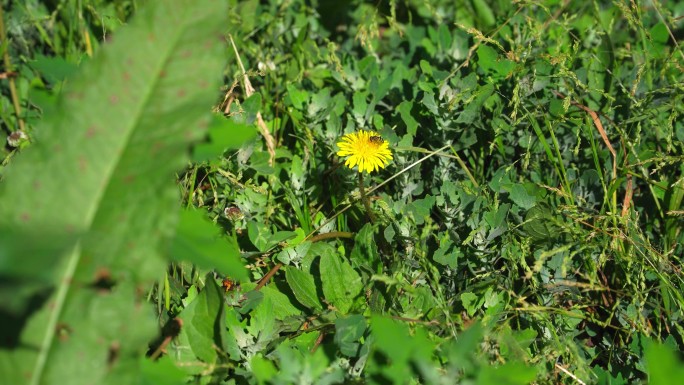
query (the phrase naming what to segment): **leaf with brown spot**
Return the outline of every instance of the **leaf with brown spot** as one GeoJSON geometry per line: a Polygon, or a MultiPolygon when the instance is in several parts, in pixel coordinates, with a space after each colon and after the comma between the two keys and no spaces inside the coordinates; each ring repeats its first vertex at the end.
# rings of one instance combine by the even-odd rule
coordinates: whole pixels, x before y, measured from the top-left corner
{"type": "Polygon", "coordinates": [[[227,26],[228,3],[210,0],[173,0],[145,3],[128,25],[117,30],[115,39],[101,48],[97,55],[82,65],[77,74],[67,81],[56,106],[35,129],[39,140],[17,154],[3,171],[0,201],[12,203],[0,205],[0,282],[15,282],[16,288],[0,285],[0,311],[16,314],[27,310],[32,293],[44,292],[45,301],[20,328],[19,347],[11,352],[0,349],[1,382],[11,384],[63,384],[66,378],[70,384],[130,383],[148,342],[155,336],[155,321],[148,306],[141,306],[140,287],[147,287],[163,273],[167,258],[161,251],[175,232],[179,206],[174,174],[189,161],[187,147],[207,132],[197,124],[210,113],[225,63],[225,47],[213,38],[227,26]],[[57,325],[68,325],[72,332],[62,342],[57,325]],[[208,50],[197,50],[197,44],[212,39],[213,43],[208,50]],[[34,181],[40,181],[41,191],[33,191],[34,181]],[[159,140],[174,151],[160,150],[159,140]],[[182,52],[193,52],[184,58],[182,52]],[[117,221],[126,218],[124,225],[117,221]]]}

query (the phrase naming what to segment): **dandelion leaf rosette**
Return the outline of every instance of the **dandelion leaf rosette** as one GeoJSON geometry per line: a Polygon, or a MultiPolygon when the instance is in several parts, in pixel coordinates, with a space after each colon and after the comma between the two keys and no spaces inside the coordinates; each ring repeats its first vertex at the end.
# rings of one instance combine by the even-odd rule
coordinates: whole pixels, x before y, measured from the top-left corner
{"type": "Polygon", "coordinates": [[[139,382],[140,357],[147,349],[147,342],[155,336],[155,324],[151,310],[144,303],[147,287],[165,268],[164,248],[175,230],[179,204],[173,174],[187,163],[189,144],[204,136],[225,60],[224,40],[221,34],[228,12],[225,1],[199,0],[148,2],[139,10],[129,26],[120,29],[91,61],[86,62],[64,89],[52,116],[47,116],[37,128],[33,145],[15,157],[4,172],[0,190],[0,295],[14,300],[0,304],[5,325],[0,344],[0,369],[5,384],[60,384],[68,378],[71,384],[130,383],[139,382]]]}

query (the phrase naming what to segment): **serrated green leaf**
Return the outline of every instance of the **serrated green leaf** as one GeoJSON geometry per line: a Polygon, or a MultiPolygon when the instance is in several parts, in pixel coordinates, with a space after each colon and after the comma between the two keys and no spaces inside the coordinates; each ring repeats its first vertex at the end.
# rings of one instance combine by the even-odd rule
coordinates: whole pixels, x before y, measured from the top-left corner
{"type": "MultiPolygon", "coordinates": [[[[227,5],[211,1],[178,0],[152,3],[140,9],[130,25],[119,30],[113,40],[81,68],[80,73],[68,82],[55,109],[36,129],[35,143],[15,157],[5,170],[0,192],[3,201],[13,204],[0,206],[0,233],[11,227],[20,235],[9,241],[21,249],[21,245],[42,240],[42,230],[58,238],[79,240],[59,253],[49,250],[1,254],[2,265],[26,264],[36,266],[36,278],[46,266],[55,275],[49,282],[57,288],[44,317],[38,311],[20,339],[25,347],[16,351],[26,369],[17,384],[61,384],[67,379],[73,384],[107,383],[110,375],[125,367],[133,374],[144,345],[153,335],[154,319],[140,303],[137,289],[151,283],[164,268],[165,260],[160,252],[162,244],[175,232],[178,208],[178,194],[173,182],[174,173],[187,162],[188,144],[202,136],[224,63],[221,33],[227,14],[227,5]],[[119,359],[108,364],[113,343],[119,359]],[[111,317],[103,320],[99,314],[106,314],[111,317]]],[[[7,279],[7,273],[1,271],[0,280],[7,279]]]]}
{"type": "MultiPolygon", "coordinates": [[[[277,320],[282,320],[290,316],[301,314],[301,311],[294,306],[288,297],[277,289],[267,286],[261,288],[259,292],[266,298],[270,299],[273,307],[270,316],[277,320]]],[[[247,283],[242,285],[243,289],[247,291],[253,290],[257,285],[254,283],[247,283]]]]}
{"type": "Polygon", "coordinates": [[[349,311],[355,298],[359,295],[363,287],[360,276],[358,274],[349,263],[343,260],[341,256],[334,253],[321,254],[320,269],[323,293],[327,301],[335,306],[340,313],[345,314],[349,311]]]}
{"type": "Polygon", "coordinates": [[[317,296],[314,278],[311,274],[293,267],[291,267],[286,270],[286,279],[296,298],[301,304],[311,309],[322,309],[322,306],[317,296]]]}

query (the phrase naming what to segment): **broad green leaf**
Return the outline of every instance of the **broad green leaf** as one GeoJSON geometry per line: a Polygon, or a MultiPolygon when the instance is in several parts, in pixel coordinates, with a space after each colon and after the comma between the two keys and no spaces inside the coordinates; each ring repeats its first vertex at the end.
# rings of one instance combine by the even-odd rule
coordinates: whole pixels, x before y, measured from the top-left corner
{"type": "Polygon", "coordinates": [[[288,246],[284,248],[281,252],[277,254],[277,259],[282,263],[286,265],[293,263],[300,263],[304,257],[305,258],[309,251],[311,247],[312,243],[308,242],[304,242],[294,246],[288,246]]]}
{"type": "Polygon", "coordinates": [[[363,125],[365,122],[366,111],[368,110],[369,106],[367,101],[368,93],[366,92],[357,92],[353,94],[353,108],[352,112],[355,119],[359,124],[363,125]]]}
{"type": "Polygon", "coordinates": [[[263,292],[251,290],[252,291],[247,291],[244,295],[241,300],[240,307],[236,309],[242,314],[247,314],[253,310],[264,300],[264,296],[263,292]]]}
{"type": "Polygon", "coordinates": [[[246,329],[247,332],[253,336],[256,336],[260,340],[264,342],[268,342],[276,337],[277,330],[276,329],[276,320],[273,315],[274,309],[274,304],[272,300],[273,296],[264,295],[263,299],[250,314],[250,320],[249,325],[246,329]]]}
{"type": "Polygon", "coordinates": [[[438,249],[434,252],[433,258],[436,262],[442,265],[448,266],[453,269],[457,268],[458,264],[458,259],[464,255],[460,248],[456,245],[447,237],[440,240],[440,245],[438,249]]]}
{"type": "Polygon", "coordinates": [[[415,220],[416,224],[424,224],[425,218],[429,216],[432,208],[434,205],[436,200],[434,196],[428,195],[425,198],[417,199],[406,206],[406,211],[412,215],[414,220],[415,220]]]}
{"type": "Polygon", "coordinates": [[[536,196],[528,192],[526,187],[527,187],[531,190],[534,190],[536,186],[525,186],[526,185],[516,183],[510,187],[510,197],[512,201],[523,209],[527,210],[534,206],[536,202],[536,196]]]}
{"type": "Polygon", "coordinates": [[[452,38],[451,33],[448,27],[444,24],[440,24],[438,31],[439,35],[439,44],[441,48],[442,51],[447,51],[451,48],[452,42],[452,38]]]}
{"type": "Polygon", "coordinates": [[[354,245],[349,258],[357,263],[361,263],[361,261],[366,261],[372,266],[376,266],[381,263],[381,259],[379,255],[374,237],[374,228],[372,224],[367,223],[357,232],[354,238],[354,245]]]}
{"type": "Polygon", "coordinates": [[[303,104],[308,101],[309,97],[308,92],[297,89],[294,85],[289,84],[285,87],[287,87],[287,92],[291,102],[294,107],[299,110],[303,109],[303,104]]]}
{"type": "MultiPolygon", "coordinates": [[[[273,307],[270,316],[277,320],[282,320],[290,316],[301,314],[301,311],[294,306],[288,297],[277,289],[267,286],[261,287],[260,292],[265,298],[269,298],[273,307]]],[[[252,290],[257,286],[253,283],[248,283],[241,285],[246,292],[252,290]]]]}
{"type": "Polygon", "coordinates": [[[245,123],[251,125],[255,122],[257,114],[261,108],[262,99],[261,94],[255,93],[245,100],[242,105],[245,114],[239,116],[245,123]]]}
{"type": "Polygon", "coordinates": [[[483,301],[482,299],[477,297],[478,296],[471,292],[464,292],[460,296],[463,306],[466,310],[469,316],[472,317],[474,314],[480,307],[483,301]]]}
{"type": "Polygon", "coordinates": [[[435,115],[439,115],[438,107],[437,102],[436,102],[434,97],[434,93],[430,92],[425,92],[421,101],[421,102],[428,110],[431,114],[435,115]]]}
{"type": "Polygon", "coordinates": [[[515,66],[514,62],[507,59],[501,58],[495,49],[485,44],[479,46],[477,50],[478,60],[478,65],[486,72],[498,75],[498,77],[504,77],[508,76],[515,66]]]}
{"type": "Polygon", "coordinates": [[[224,275],[228,276],[235,280],[244,281],[248,279],[247,272],[242,263],[237,245],[220,235],[215,225],[207,219],[202,211],[193,209],[181,211],[179,226],[171,246],[170,255],[178,261],[186,260],[205,268],[210,269],[214,268],[224,275]]]}
{"type": "Polygon", "coordinates": [[[359,275],[347,261],[343,260],[341,256],[332,252],[321,255],[320,270],[323,292],[327,301],[335,306],[340,313],[345,314],[349,311],[355,298],[359,295],[363,288],[363,284],[359,275]]]}
{"type": "Polygon", "coordinates": [[[461,113],[456,121],[458,123],[462,123],[469,124],[479,119],[483,105],[488,98],[493,94],[495,90],[494,86],[490,84],[487,84],[483,86],[478,88],[476,92],[475,97],[472,101],[469,102],[461,113]]]}
{"type": "Polygon", "coordinates": [[[509,211],[511,204],[506,203],[492,209],[492,211],[488,211],[484,213],[483,218],[490,227],[490,228],[495,229],[502,225],[509,211]]]}
{"type": "Polygon", "coordinates": [[[286,271],[286,279],[296,298],[301,304],[311,309],[322,309],[322,305],[318,299],[316,292],[316,288],[314,278],[311,274],[293,267],[288,267],[286,271]]]}
{"type": "MultiPolygon", "coordinates": [[[[131,373],[139,367],[138,356],[144,353],[147,341],[154,336],[154,319],[141,302],[140,290],[157,278],[165,263],[162,246],[176,229],[178,194],[173,182],[174,173],[186,164],[189,143],[203,136],[224,64],[224,46],[220,36],[227,14],[226,4],[209,0],[150,2],[139,10],[131,25],[120,29],[93,59],[83,64],[78,75],[68,81],[55,108],[36,129],[35,143],[15,157],[5,171],[0,190],[0,200],[13,204],[0,206],[0,233],[11,227],[17,236],[3,240],[0,266],[36,266],[16,283],[41,281],[56,290],[24,326],[19,346],[13,352],[20,365],[21,378],[4,378],[8,383],[54,384],[89,384],[113,381],[121,367],[131,373]],[[67,240],[56,250],[34,246],[24,249],[24,245],[44,242],[44,232],[52,239],[67,240]]],[[[0,281],[18,278],[2,269],[0,281]]]]}
{"type": "Polygon", "coordinates": [[[413,107],[413,102],[409,101],[404,101],[397,107],[397,111],[399,111],[402,120],[406,125],[407,129],[407,133],[412,136],[415,135],[418,127],[418,123],[415,119],[411,114],[411,111],[413,107]]]}
{"type": "Polygon", "coordinates": [[[206,275],[206,285],[195,299],[176,317],[182,321],[180,333],[169,350],[170,356],[176,363],[180,367],[188,373],[193,374],[199,373],[209,365],[215,364],[218,358],[215,346],[221,346],[221,336],[215,325],[224,319],[223,312],[223,294],[210,273],[206,275]]]}
{"type": "Polygon", "coordinates": [[[559,235],[559,227],[556,222],[552,209],[547,203],[541,202],[527,211],[522,229],[532,238],[538,241],[548,240],[557,238],[559,235]]]}

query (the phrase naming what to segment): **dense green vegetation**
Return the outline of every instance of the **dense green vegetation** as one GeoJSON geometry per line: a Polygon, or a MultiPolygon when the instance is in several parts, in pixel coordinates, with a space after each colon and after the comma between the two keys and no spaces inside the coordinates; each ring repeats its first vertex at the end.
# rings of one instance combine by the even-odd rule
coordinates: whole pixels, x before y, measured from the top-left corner
{"type": "Polygon", "coordinates": [[[12,384],[333,384],[337,383],[404,384],[668,384],[684,375],[679,355],[684,349],[682,252],[684,99],[684,5],[677,2],[445,0],[336,1],[328,0],[26,1],[3,1],[1,105],[0,228],[0,378],[12,384]],[[369,174],[348,168],[337,153],[342,136],[362,130],[375,132],[393,153],[391,163],[369,174]]]}

